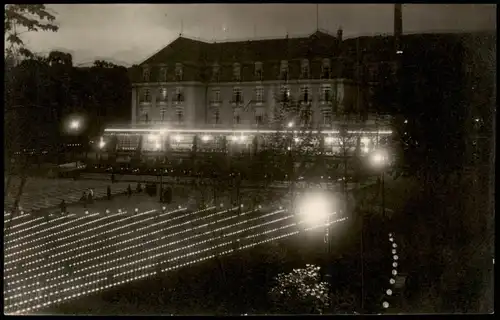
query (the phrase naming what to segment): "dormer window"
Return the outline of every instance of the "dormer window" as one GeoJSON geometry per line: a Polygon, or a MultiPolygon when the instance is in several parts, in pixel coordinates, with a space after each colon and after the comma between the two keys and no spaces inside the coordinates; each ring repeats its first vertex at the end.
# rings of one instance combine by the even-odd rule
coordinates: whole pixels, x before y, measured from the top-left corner
{"type": "Polygon", "coordinates": [[[180,63],[176,63],[175,68],[175,73],[176,81],[182,81],[183,77],[183,65],[180,63]]]}
{"type": "Polygon", "coordinates": [[[262,80],[263,66],[262,62],[256,62],[255,65],[255,76],[258,81],[260,81],[262,80]]]}
{"type": "Polygon", "coordinates": [[[309,77],[310,72],[309,65],[309,60],[305,59],[301,61],[301,78],[306,79],[310,78],[309,77]]]}
{"type": "Polygon", "coordinates": [[[213,81],[219,82],[220,70],[220,65],[216,63],[216,64],[213,65],[212,70],[212,77],[213,81]]]}
{"type": "Polygon", "coordinates": [[[150,68],[146,66],[144,68],[143,66],[142,75],[143,81],[147,81],[146,82],[150,80],[150,68]]]}
{"type": "Polygon", "coordinates": [[[280,79],[283,80],[288,80],[288,72],[289,70],[288,65],[288,61],[286,60],[282,60],[280,66],[280,79]]]}
{"type": "Polygon", "coordinates": [[[330,79],[331,74],[330,59],[326,58],[322,60],[322,79],[330,79]]]}
{"type": "Polygon", "coordinates": [[[161,68],[160,66],[159,73],[159,81],[162,82],[166,82],[167,80],[167,68],[166,66],[162,66],[161,68]]]}
{"type": "Polygon", "coordinates": [[[233,66],[233,80],[236,81],[241,81],[241,65],[238,63],[234,63],[233,66]]]}

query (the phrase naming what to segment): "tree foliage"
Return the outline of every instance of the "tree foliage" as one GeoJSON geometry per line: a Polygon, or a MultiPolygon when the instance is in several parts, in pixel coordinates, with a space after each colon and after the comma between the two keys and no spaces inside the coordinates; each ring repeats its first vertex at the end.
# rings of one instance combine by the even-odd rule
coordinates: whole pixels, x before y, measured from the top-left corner
{"type": "Polygon", "coordinates": [[[4,36],[7,44],[6,47],[6,52],[8,56],[16,58],[18,55],[26,57],[32,57],[33,53],[25,47],[21,35],[26,32],[49,31],[57,32],[58,27],[55,23],[55,16],[48,11],[45,5],[41,4],[9,4],[5,6],[4,21],[4,36]]]}
{"type": "Polygon", "coordinates": [[[330,306],[330,291],[329,284],[320,280],[319,267],[313,265],[307,264],[305,269],[295,269],[288,274],[282,273],[275,277],[275,285],[269,290],[270,299],[274,302],[275,312],[285,314],[323,314],[330,306]]]}

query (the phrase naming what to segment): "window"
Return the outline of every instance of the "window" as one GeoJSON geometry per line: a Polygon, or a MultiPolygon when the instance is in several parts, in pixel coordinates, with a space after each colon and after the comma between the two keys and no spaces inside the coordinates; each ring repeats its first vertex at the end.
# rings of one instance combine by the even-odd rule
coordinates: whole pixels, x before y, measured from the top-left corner
{"type": "Polygon", "coordinates": [[[284,60],[281,61],[280,70],[280,79],[285,81],[288,80],[288,61],[284,60]]]}
{"type": "Polygon", "coordinates": [[[331,68],[330,67],[330,59],[325,58],[327,59],[323,59],[322,68],[322,79],[330,79],[331,68]]]}
{"type": "Polygon", "coordinates": [[[263,102],[264,98],[264,88],[262,87],[257,87],[255,90],[255,100],[258,102],[263,102]]]}
{"type": "Polygon", "coordinates": [[[304,79],[308,79],[309,77],[309,60],[305,59],[301,61],[301,77],[304,79]]]}
{"type": "Polygon", "coordinates": [[[168,98],[168,93],[167,88],[161,88],[159,89],[159,93],[158,100],[161,102],[166,102],[168,98]]]}
{"type": "Polygon", "coordinates": [[[240,88],[233,88],[233,102],[236,103],[241,103],[243,102],[242,89],[240,88]]]}
{"type": "Polygon", "coordinates": [[[163,108],[160,108],[160,118],[162,122],[166,120],[167,109],[165,107],[161,107],[163,108]]]}
{"type": "Polygon", "coordinates": [[[214,120],[215,124],[219,124],[220,120],[220,112],[217,108],[214,112],[214,120]]]}
{"type": "Polygon", "coordinates": [[[233,80],[236,81],[240,81],[241,79],[241,65],[238,63],[234,63],[233,66],[233,80]]]}
{"type": "Polygon", "coordinates": [[[151,94],[150,89],[146,89],[148,88],[144,89],[143,88],[141,98],[141,102],[147,102],[147,103],[151,102],[151,94]]]}
{"type": "Polygon", "coordinates": [[[177,121],[178,123],[182,123],[183,121],[183,110],[176,110],[176,115],[177,121]]]}
{"type": "Polygon", "coordinates": [[[212,77],[213,81],[219,82],[217,81],[219,81],[220,71],[220,66],[218,64],[214,64],[213,68],[212,69],[212,77]]]}
{"type": "Polygon", "coordinates": [[[176,63],[175,71],[176,81],[182,81],[183,75],[183,67],[181,63],[176,63]]]}
{"type": "Polygon", "coordinates": [[[182,88],[178,88],[180,87],[176,88],[175,96],[175,100],[174,101],[178,103],[182,102],[184,101],[184,97],[182,88]]]}
{"type": "Polygon", "coordinates": [[[142,120],[143,121],[147,123],[149,120],[149,108],[141,108],[140,111],[140,117],[142,120]]]}
{"type": "Polygon", "coordinates": [[[256,62],[255,65],[255,76],[258,81],[262,80],[262,76],[263,66],[262,62],[256,62]]]}
{"type": "Polygon", "coordinates": [[[288,102],[290,97],[290,88],[286,86],[282,86],[280,92],[280,100],[283,102],[288,102]]]}
{"type": "Polygon", "coordinates": [[[308,86],[303,86],[301,89],[301,100],[305,103],[311,102],[310,101],[311,99],[310,94],[310,90],[308,86]]]}
{"type": "Polygon", "coordinates": [[[167,67],[160,67],[159,74],[159,81],[162,82],[166,82],[167,80],[167,67]]]}
{"type": "Polygon", "coordinates": [[[302,125],[306,125],[310,124],[310,123],[312,116],[312,112],[310,108],[311,107],[304,108],[306,109],[301,110],[300,115],[300,121],[302,125]]]}
{"type": "Polygon", "coordinates": [[[332,99],[332,90],[330,85],[322,85],[321,90],[321,101],[326,102],[330,102],[332,99]]]}
{"type": "Polygon", "coordinates": [[[220,89],[218,88],[214,89],[212,89],[212,102],[216,103],[220,103],[221,102],[220,89]]]}
{"type": "Polygon", "coordinates": [[[150,68],[148,67],[143,67],[143,81],[147,81],[146,82],[150,80],[150,68]]]}
{"type": "Polygon", "coordinates": [[[258,113],[255,117],[255,121],[257,125],[262,125],[263,123],[263,116],[259,114],[258,113]]]}
{"type": "Polygon", "coordinates": [[[240,124],[241,119],[239,114],[235,114],[234,117],[234,123],[236,124],[240,124]]]}
{"type": "Polygon", "coordinates": [[[332,120],[332,116],[330,112],[326,111],[328,112],[323,112],[323,124],[326,125],[331,125],[332,120]]]}

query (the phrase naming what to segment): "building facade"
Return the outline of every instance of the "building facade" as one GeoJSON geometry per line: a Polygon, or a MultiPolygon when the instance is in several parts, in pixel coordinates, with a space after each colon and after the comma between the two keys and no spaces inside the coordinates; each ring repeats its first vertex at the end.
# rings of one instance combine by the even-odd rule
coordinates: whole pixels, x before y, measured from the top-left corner
{"type": "MultiPolygon", "coordinates": [[[[335,37],[319,30],[308,37],[236,42],[211,43],[180,37],[130,71],[132,82],[132,127],[127,129],[108,129],[106,134],[136,135],[130,138],[119,137],[118,148],[125,150],[137,148],[138,141],[142,139],[141,148],[147,148],[148,142],[141,135],[166,132],[171,142],[181,140],[192,145],[193,136],[200,135],[208,142],[208,136],[223,136],[228,141],[234,140],[233,134],[245,134],[249,143],[257,136],[270,134],[275,130],[292,127],[297,130],[308,128],[321,131],[323,135],[336,135],[341,128],[354,132],[360,130],[366,133],[362,140],[379,138],[379,132],[389,132],[388,121],[370,112],[370,99],[364,98],[364,92],[369,91],[362,83],[360,73],[363,67],[358,53],[344,47],[341,29],[335,37]]],[[[164,142],[155,142],[160,138],[151,140],[151,149],[163,149],[164,142]]]]}

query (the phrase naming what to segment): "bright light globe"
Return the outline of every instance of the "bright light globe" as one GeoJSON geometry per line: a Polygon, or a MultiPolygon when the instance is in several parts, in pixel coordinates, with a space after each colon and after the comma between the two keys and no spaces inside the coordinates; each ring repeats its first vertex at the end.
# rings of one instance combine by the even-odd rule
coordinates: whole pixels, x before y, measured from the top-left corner
{"type": "Polygon", "coordinates": [[[328,216],[332,211],[328,200],[325,195],[317,193],[319,194],[310,194],[305,196],[300,202],[298,206],[298,213],[301,217],[301,219],[309,224],[316,225],[321,223],[326,222],[328,216]]]}

